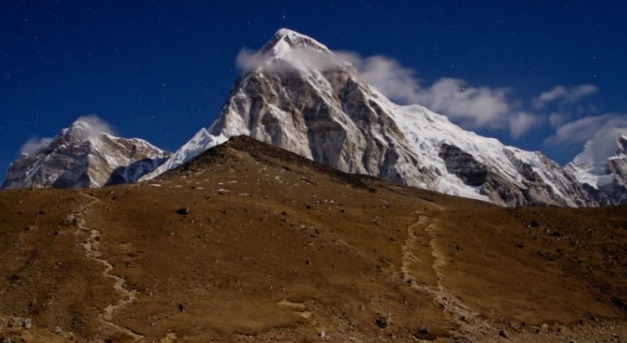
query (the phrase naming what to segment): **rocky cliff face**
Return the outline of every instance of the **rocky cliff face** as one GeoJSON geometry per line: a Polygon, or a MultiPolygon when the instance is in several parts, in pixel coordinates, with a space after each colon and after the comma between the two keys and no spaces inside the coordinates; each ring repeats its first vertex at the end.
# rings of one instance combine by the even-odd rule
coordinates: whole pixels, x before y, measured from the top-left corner
{"type": "Polygon", "coordinates": [[[170,157],[168,154],[140,139],[128,139],[115,137],[101,132],[95,132],[93,127],[87,122],[78,120],[70,127],[64,130],[51,142],[34,153],[24,154],[11,165],[4,182],[2,188],[91,188],[111,184],[135,182],[144,174],[153,170],[170,157]]]}
{"type": "Polygon", "coordinates": [[[169,161],[147,177],[153,177],[208,148],[233,136],[244,135],[275,145],[349,173],[365,174],[404,184],[430,189],[444,193],[489,201],[503,205],[543,205],[580,206],[596,205],[595,201],[570,174],[541,154],[505,146],[496,140],[482,137],[462,129],[448,121],[445,117],[418,105],[400,106],[393,103],[363,80],[350,63],[341,59],[323,45],[310,38],[290,30],[282,29],[253,57],[254,62],[239,78],[230,93],[216,121],[207,129],[203,129],[174,155],[178,158],[169,161]],[[199,149],[198,141],[210,141],[199,149]],[[198,139],[208,135],[213,139],[198,139]]]}
{"type": "Polygon", "coordinates": [[[617,136],[611,136],[595,137],[587,142],[583,151],[570,163],[565,168],[576,177],[580,183],[584,184],[590,192],[600,204],[607,205],[618,205],[627,203],[627,130],[618,130],[617,136]]]}
{"type": "Polygon", "coordinates": [[[418,158],[394,121],[371,99],[372,95],[356,81],[354,71],[342,68],[324,73],[307,73],[296,70],[291,70],[274,73],[256,71],[247,76],[239,88],[230,98],[220,117],[210,129],[210,134],[227,136],[248,135],[258,140],[270,143],[349,173],[366,174],[398,182],[409,179],[426,184],[435,181],[435,175],[427,170],[420,170],[418,158]]]}

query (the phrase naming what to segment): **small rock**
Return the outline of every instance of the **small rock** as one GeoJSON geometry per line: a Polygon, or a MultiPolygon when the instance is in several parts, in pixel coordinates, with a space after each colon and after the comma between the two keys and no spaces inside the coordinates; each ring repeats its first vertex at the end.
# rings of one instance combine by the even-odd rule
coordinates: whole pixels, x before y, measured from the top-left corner
{"type": "Polygon", "coordinates": [[[20,323],[23,328],[29,329],[31,327],[32,323],[31,318],[22,318],[21,320],[20,318],[20,323]]]}
{"type": "Polygon", "coordinates": [[[186,310],[186,308],[184,304],[180,304],[179,303],[178,308],[180,312],[185,312],[186,310]]]}
{"type": "Polygon", "coordinates": [[[508,337],[508,335],[506,331],[502,330],[499,331],[499,336],[500,336],[507,339],[508,337]]]}
{"type": "Polygon", "coordinates": [[[186,215],[190,213],[188,212],[190,212],[188,208],[180,208],[176,210],[176,213],[180,215],[186,215]]]}
{"type": "Polygon", "coordinates": [[[545,323],[544,322],[541,326],[542,331],[548,331],[549,327],[549,325],[545,323]]]}
{"type": "Polygon", "coordinates": [[[617,297],[611,297],[610,299],[615,306],[624,311],[627,311],[627,305],[621,298],[617,297]]]}
{"type": "Polygon", "coordinates": [[[386,328],[389,324],[389,318],[378,313],[377,314],[375,318],[375,323],[378,327],[382,329],[386,328]]]}
{"type": "Polygon", "coordinates": [[[437,339],[437,336],[433,335],[430,331],[429,327],[424,326],[415,331],[412,335],[417,339],[422,340],[428,340],[432,341],[437,339]]]}

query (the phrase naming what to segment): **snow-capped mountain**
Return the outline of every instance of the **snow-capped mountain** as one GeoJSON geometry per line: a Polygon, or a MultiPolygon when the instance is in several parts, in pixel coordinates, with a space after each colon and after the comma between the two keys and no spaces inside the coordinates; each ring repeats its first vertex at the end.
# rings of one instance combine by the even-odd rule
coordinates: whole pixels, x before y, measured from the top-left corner
{"type": "Polygon", "coordinates": [[[209,128],[200,130],[195,137],[177,151],[172,158],[144,178],[152,178],[189,160],[203,151],[236,135],[247,135],[350,173],[366,174],[388,180],[454,195],[490,201],[503,205],[549,204],[567,206],[589,206],[598,204],[572,174],[538,152],[529,152],[504,145],[497,140],[480,136],[462,129],[443,116],[418,105],[402,106],[395,104],[364,81],[353,66],[313,39],[290,30],[280,29],[260,51],[248,57],[244,66],[247,70],[239,77],[216,120],[209,128]]]}
{"type": "Polygon", "coordinates": [[[2,188],[69,188],[73,187],[82,188],[91,188],[111,184],[135,182],[143,175],[153,170],[169,158],[170,154],[166,153],[143,140],[119,138],[100,131],[88,121],[78,119],[70,127],[62,130],[58,136],[47,145],[40,147],[35,153],[23,153],[21,157],[11,164],[2,188]]]}
{"type": "Polygon", "coordinates": [[[627,203],[627,130],[623,129],[618,132],[616,136],[599,136],[592,139],[586,143],[583,151],[575,157],[573,161],[568,164],[565,169],[573,173],[580,183],[584,184],[597,199],[602,204],[610,204],[615,205],[627,203]]]}

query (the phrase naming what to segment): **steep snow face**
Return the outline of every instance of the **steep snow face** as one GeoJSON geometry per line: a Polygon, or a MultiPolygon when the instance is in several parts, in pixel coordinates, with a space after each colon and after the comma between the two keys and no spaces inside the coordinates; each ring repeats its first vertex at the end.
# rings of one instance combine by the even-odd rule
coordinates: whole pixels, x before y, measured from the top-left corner
{"type": "Polygon", "coordinates": [[[115,137],[105,133],[99,132],[87,122],[78,120],[70,127],[62,130],[60,134],[46,146],[40,148],[37,152],[30,154],[24,154],[16,161],[12,163],[2,188],[87,188],[98,187],[108,184],[128,183],[137,181],[144,174],[155,169],[162,163],[169,158],[169,154],[140,139],[128,139],[115,137]]]}
{"type": "Polygon", "coordinates": [[[336,56],[327,48],[311,38],[283,28],[257,53],[240,56],[239,63],[245,70],[230,93],[217,119],[207,130],[203,129],[161,168],[147,177],[153,177],[166,170],[174,167],[232,136],[247,135],[350,173],[366,174],[388,180],[450,194],[493,202],[503,205],[539,205],[546,204],[572,206],[596,205],[596,203],[571,175],[541,154],[505,146],[495,139],[485,138],[464,130],[448,121],[445,117],[418,105],[398,106],[362,80],[352,65],[336,56]]]}
{"type": "Polygon", "coordinates": [[[627,203],[627,129],[616,129],[613,135],[605,135],[593,138],[586,143],[583,151],[578,155],[566,167],[581,183],[587,185],[594,190],[593,192],[597,197],[599,202],[609,204],[617,205],[627,203]]]}
{"type": "MultiPolygon", "coordinates": [[[[412,144],[412,149],[418,156],[422,168],[433,171],[438,177],[435,183],[426,187],[448,194],[488,200],[501,205],[548,205],[577,206],[594,205],[594,202],[581,186],[557,164],[538,152],[530,152],[504,145],[496,139],[483,137],[462,129],[448,120],[445,116],[435,113],[420,105],[398,106],[379,95],[379,103],[398,125],[405,136],[412,144]]],[[[406,182],[412,184],[411,179],[406,182]]]]}
{"type": "Polygon", "coordinates": [[[163,163],[158,167],[142,176],[140,180],[149,180],[167,171],[175,168],[185,163],[209,148],[226,142],[229,139],[223,135],[214,136],[209,134],[207,130],[201,127],[201,130],[195,134],[193,138],[173,154],[163,163]]]}

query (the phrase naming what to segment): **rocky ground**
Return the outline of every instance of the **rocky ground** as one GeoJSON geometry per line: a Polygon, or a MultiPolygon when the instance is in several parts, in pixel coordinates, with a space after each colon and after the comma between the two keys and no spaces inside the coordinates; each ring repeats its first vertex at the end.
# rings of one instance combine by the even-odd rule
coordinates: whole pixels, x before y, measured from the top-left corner
{"type": "Polygon", "coordinates": [[[593,209],[531,208],[510,209],[391,184],[372,179],[343,174],[277,149],[242,138],[212,150],[190,164],[150,182],[88,190],[0,191],[0,342],[404,342],[434,341],[449,342],[627,342],[627,207],[593,209]]]}

